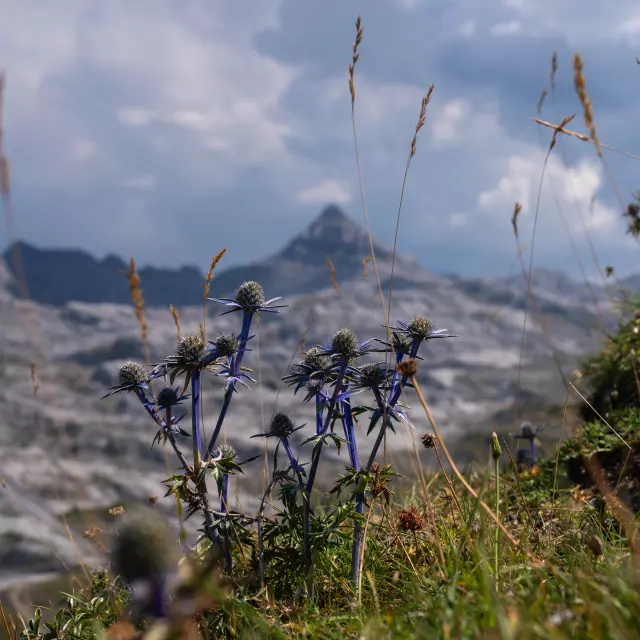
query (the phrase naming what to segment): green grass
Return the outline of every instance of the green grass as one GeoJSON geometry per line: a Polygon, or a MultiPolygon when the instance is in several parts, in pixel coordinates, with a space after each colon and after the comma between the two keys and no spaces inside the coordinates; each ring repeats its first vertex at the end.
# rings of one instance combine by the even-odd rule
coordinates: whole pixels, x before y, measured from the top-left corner
{"type": "MultiPolygon", "coordinates": [[[[580,429],[533,469],[516,469],[510,461],[503,439],[498,488],[489,444],[486,448],[486,465],[466,474],[466,479],[518,544],[513,546],[505,535],[496,536],[496,525],[454,475],[431,471],[415,484],[393,477],[372,487],[366,511],[366,547],[360,599],[353,593],[350,581],[352,515],[336,516],[327,497],[318,495],[314,556],[316,581],[314,603],[304,599],[304,562],[297,510],[291,510],[291,522],[269,529],[271,538],[266,557],[266,589],[261,589],[254,536],[234,548],[234,575],[223,577],[212,569],[204,548],[181,569],[182,586],[175,596],[188,620],[196,622],[200,630],[193,637],[240,638],[504,638],[637,638],[640,625],[640,578],[636,538],[637,517],[623,515],[611,500],[602,496],[588,472],[588,460],[596,460],[603,469],[605,481],[631,511],[640,512],[631,495],[638,492],[640,413],[633,388],[620,393],[620,371],[610,364],[627,354],[640,322],[635,316],[621,325],[614,339],[582,369],[602,408],[601,418],[587,412],[580,429]]],[[[56,613],[44,610],[39,638],[107,638],[101,630],[119,620],[133,619],[128,592],[121,582],[98,573],[91,585],[78,590],[56,613]],[[42,632],[46,619],[56,631],[42,632]]],[[[42,587],[31,590],[32,598],[45,598],[42,587]]],[[[183,631],[162,637],[188,637],[183,631]]]]}

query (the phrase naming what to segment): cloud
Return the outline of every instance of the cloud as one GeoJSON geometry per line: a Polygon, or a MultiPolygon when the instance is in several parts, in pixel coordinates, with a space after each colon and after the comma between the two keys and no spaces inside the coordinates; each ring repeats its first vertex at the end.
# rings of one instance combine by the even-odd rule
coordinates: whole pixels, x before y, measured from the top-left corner
{"type": "Polygon", "coordinates": [[[304,204],[314,204],[319,206],[323,206],[329,203],[341,205],[348,204],[351,200],[351,196],[347,187],[342,183],[335,180],[327,179],[314,186],[304,189],[298,192],[298,201],[304,204]]]}
{"type": "Polygon", "coordinates": [[[156,180],[154,176],[149,174],[131,177],[123,181],[123,185],[127,188],[139,190],[144,191],[150,191],[156,188],[156,180]]]}
{"type": "MultiPolygon", "coordinates": [[[[392,238],[402,181],[423,95],[433,81],[435,89],[407,178],[398,245],[434,270],[496,274],[506,270],[514,250],[509,220],[515,198],[523,203],[523,235],[529,232],[543,163],[551,134],[531,122],[541,90],[548,87],[551,53],[557,51],[559,63],[555,92],[547,98],[542,117],[557,123],[567,114],[578,113],[572,127],[584,131],[573,85],[571,62],[574,51],[581,51],[601,141],[632,152],[640,153],[640,85],[637,80],[638,12],[635,1],[621,0],[613,13],[605,4],[546,0],[459,0],[453,4],[403,0],[387,3],[297,0],[249,0],[245,3],[199,0],[179,5],[169,0],[59,0],[54,7],[34,0],[0,0],[0,62],[7,70],[6,144],[11,164],[15,210],[20,234],[35,243],[82,246],[96,253],[134,254],[140,263],[207,265],[214,250],[228,246],[229,264],[251,260],[278,249],[287,237],[303,229],[327,201],[342,203],[357,220],[361,218],[347,73],[358,13],[365,29],[356,70],[356,126],[360,166],[373,232],[383,240],[392,238]]],[[[575,260],[561,248],[571,235],[579,247],[586,246],[585,229],[594,236],[599,253],[621,273],[636,266],[635,252],[626,243],[615,192],[588,144],[560,138],[548,164],[541,202],[538,259],[548,265],[575,270],[575,260]]],[[[623,197],[639,187],[635,162],[609,153],[608,161],[623,197]]]]}
{"type": "Polygon", "coordinates": [[[490,34],[498,36],[511,35],[516,34],[520,32],[522,28],[522,24],[519,20],[515,20],[507,22],[495,24],[495,25],[491,27],[490,34]]]}

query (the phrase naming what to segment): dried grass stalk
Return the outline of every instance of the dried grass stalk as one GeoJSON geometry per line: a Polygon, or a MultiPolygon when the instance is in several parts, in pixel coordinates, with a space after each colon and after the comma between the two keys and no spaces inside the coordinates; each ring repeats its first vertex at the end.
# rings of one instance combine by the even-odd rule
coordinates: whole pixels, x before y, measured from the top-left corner
{"type": "Polygon", "coordinates": [[[583,107],[585,123],[590,133],[590,137],[595,145],[598,156],[603,157],[602,149],[599,140],[595,124],[592,105],[587,92],[586,85],[586,81],[583,70],[583,63],[580,54],[576,53],[574,56],[574,83],[577,94],[583,107]]]}

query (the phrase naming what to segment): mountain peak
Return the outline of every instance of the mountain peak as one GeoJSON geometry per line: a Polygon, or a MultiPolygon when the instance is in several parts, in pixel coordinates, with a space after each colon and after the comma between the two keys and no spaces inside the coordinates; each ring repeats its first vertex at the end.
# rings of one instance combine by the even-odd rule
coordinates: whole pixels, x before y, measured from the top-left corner
{"type": "MultiPolygon", "coordinates": [[[[365,230],[335,205],[328,205],[310,224],[304,231],[290,241],[287,245],[276,257],[280,259],[308,264],[325,265],[327,256],[331,258],[333,262],[348,262],[360,265],[363,259],[370,254],[370,247],[368,234],[365,230]]],[[[382,256],[387,251],[376,246],[376,255],[382,256]]]]}
{"type": "Polygon", "coordinates": [[[354,224],[340,207],[334,204],[330,204],[323,209],[314,222],[315,223],[333,224],[338,223],[351,222],[354,224]]]}

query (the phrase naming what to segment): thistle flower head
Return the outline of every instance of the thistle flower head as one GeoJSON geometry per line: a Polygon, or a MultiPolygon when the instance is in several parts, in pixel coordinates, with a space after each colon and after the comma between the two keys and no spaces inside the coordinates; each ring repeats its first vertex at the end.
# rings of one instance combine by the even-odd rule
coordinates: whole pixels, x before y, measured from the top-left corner
{"type": "Polygon", "coordinates": [[[272,304],[282,298],[278,297],[266,300],[263,288],[260,284],[254,281],[246,281],[238,288],[234,299],[226,298],[208,298],[230,308],[222,314],[232,313],[240,310],[252,313],[264,312],[278,313],[278,309],[287,305],[274,305],[272,304]]]}
{"type": "Polygon", "coordinates": [[[403,334],[412,340],[410,341],[419,343],[425,341],[436,338],[447,338],[456,336],[446,333],[446,329],[436,329],[433,323],[425,317],[417,317],[408,322],[397,321],[397,326],[391,326],[387,327],[400,335],[403,334]]]}
{"type": "Polygon", "coordinates": [[[359,354],[357,337],[353,331],[347,328],[342,328],[335,333],[332,339],[331,348],[333,353],[348,358],[353,358],[359,354]]]}
{"type": "Polygon", "coordinates": [[[516,433],[514,437],[517,439],[530,440],[534,440],[537,434],[540,429],[535,427],[532,423],[528,422],[523,422],[518,433],[516,433]]]}
{"type": "Polygon", "coordinates": [[[144,368],[139,364],[133,361],[129,361],[120,367],[118,374],[119,384],[124,387],[134,387],[145,382],[146,376],[144,368]]]}
{"type": "Polygon", "coordinates": [[[187,396],[181,394],[178,387],[165,386],[158,392],[157,399],[158,408],[161,410],[165,410],[171,407],[181,404],[182,402],[187,396]]]}
{"type": "Polygon", "coordinates": [[[231,446],[227,444],[220,444],[214,452],[213,457],[217,459],[232,459],[234,462],[237,458],[237,453],[235,449],[231,446]]]}
{"type": "Polygon", "coordinates": [[[292,372],[283,377],[283,381],[296,386],[295,392],[311,381],[319,381],[320,388],[331,371],[332,363],[327,354],[330,348],[313,347],[303,354],[303,359],[298,363],[292,366],[292,372]]]}
{"type": "Polygon", "coordinates": [[[232,357],[238,352],[240,345],[238,338],[234,334],[221,333],[213,344],[216,352],[219,357],[232,357]]]}
{"type": "MultiPolygon", "coordinates": [[[[304,399],[304,402],[307,402],[322,393],[326,382],[325,378],[318,378],[312,378],[307,381],[305,385],[307,393],[304,399]]],[[[322,398],[322,395],[319,396],[322,398]]]]}
{"type": "Polygon", "coordinates": [[[252,309],[262,307],[266,300],[262,286],[258,283],[254,281],[247,281],[240,286],[236,292],[235,301],[240,306],[245,309],[252,309]]]}
{"type": "Polygon", "coordinates": [[[141,579],[156,579],[170,571],[173,567],[173,552],[175,548],[170,531],[164,519],[155,514],[145,514],[144,517],[137,516],[126,522],[121,528],[116,537],[112,552],[112,559],[115,573],[131,583],[141,579]]]}
{"type": "Polygon", "coordinates": [[[102,398],[105,398],[117,393],[124,391],[129,391],[147,389],[148,377],[143,367],[139,364],[132,361],[128,361],[119,368],[118,375],[118,380],[119,384],[110,388],[107,394],[102,398]]]}
{"type": "Polygon", "coordinates": [[[191,333],[193,334],[188,334],[181,338],[176,348],[175,359],[183,364],[197,363],[204,353],[205,345],[201,335],[191,333]]]}
{"type": "Polygon", "coordinates": [[[313,347],[305,353],[301,364],[307,367],[314,372],[319,372],[324,370],[328,365],[328,360],[326,356],[319,347],[313,347]]]}
{"type": "Polygon", "coordinates": [[[407,334],[394,332],[392,335],[392,339],[391,343],[393,351],[396,353],[400,353],[404,355],[409,355],[411,350],[412,343],[411,339],[407,334]]]}
{"type": "Polygon", "coordinates": [[[378,363],[365,363],[358,368],[357,385],[364,388],[380,388],[385,386],[389,379],[389,369],[378,363]]]}
{"type": "Polygon", "coordinates": [[[268,435],[281,439],[288,438],[296,429],[296,428],[293,422],[287,414],[280,412],[274,415],[270,422],[268,430],[268,435]]]}
{"type": "Polygon", "coordinates": [[[418,317],[411,320],[408,325],[409,335],[414,339],[424,341],[434,332],[435,328],[434,324],[431,321],[424,317],[418,317]]]}

